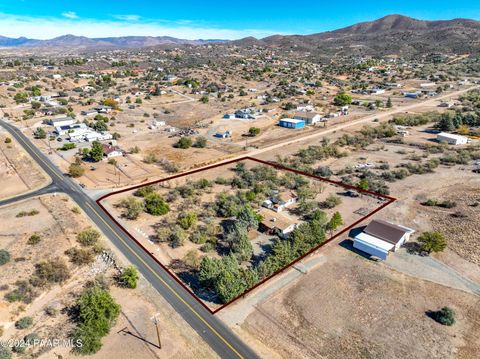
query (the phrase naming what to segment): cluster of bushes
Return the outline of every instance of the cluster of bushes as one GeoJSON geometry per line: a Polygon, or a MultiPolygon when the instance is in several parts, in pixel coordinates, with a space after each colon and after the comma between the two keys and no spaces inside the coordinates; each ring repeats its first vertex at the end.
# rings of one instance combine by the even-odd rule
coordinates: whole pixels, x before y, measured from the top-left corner
{"type": "Polygon", "coordinates": [[[29,216],[34,216],[40,213],[38,210],[34,209],[33,210],[27,211],[22,211],[18,213],[17,213],[16,217],[19,218],[29,216]]]}
{"type": "Polygon", "coordinates": [[[119,206],[123,208],[123,217],[134,221],[143,212],[145,212],[155,216],[159,216],[167,214],[170,210],[170,208],[168,204],[161,195],[156,192],[152,186],[147,186],[141,188],[134,193],[134,196],[121,201],[119,206]],[[143,201],[136,198],[135,197],[143,197],[143,201]]]}
{"type": "Polygon", "coordinates": [[[448,209],[456,207],[456,202],[448,200],[442,201],[440,201],[436,199],[427,199],[426,201],[421,203],[422,205],[427,206],[432,206],[444,208],[448,208],[448,209]]]}

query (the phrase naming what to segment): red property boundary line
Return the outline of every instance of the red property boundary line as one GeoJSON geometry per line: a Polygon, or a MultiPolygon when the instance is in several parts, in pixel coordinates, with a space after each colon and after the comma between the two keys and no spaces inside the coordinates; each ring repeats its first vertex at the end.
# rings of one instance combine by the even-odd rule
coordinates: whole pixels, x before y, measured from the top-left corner
{"type": "Polygon", "coordinates": [[[162,268],[198,302],[207,310],[212,314],[215,314],[227,306],[233,303],[277,275],[283,272],[295,264],[313,253],[325,245],[334,240],[387,206],[396,201],[396,198],[370,191],[360,189],[356,187],[294,169],[270,162],[247,156],[241,158],[212,165],[193,170],[180,174],[123,189],[118,191],[107,194],[96,200],[97,204],[114,223],[122,229],[127,236],[131,239],[152,259],[162,268]],[[289,264],[273,273],[256,284],[237,297],[214,310],[208,307],[201,299],[196,296],[194,292],[177,277],[168,267],[163,264],[146,248],[121,224],[109,212],[101,203],[105,199],[111,196],[130,191],[143,187],[160,183],[216,168],[234,163],[242,161],[251,161],[270,166],[280,170],[291,172],[305,176],[341,187],[354,190],[360,193],[368,194],[387,201],[377,208],[323,242],[289,264]]]}

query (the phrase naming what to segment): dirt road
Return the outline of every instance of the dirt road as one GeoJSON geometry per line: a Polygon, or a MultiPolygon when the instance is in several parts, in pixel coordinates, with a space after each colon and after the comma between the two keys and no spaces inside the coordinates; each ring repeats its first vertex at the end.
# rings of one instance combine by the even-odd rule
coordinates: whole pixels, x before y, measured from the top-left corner
{"type": "MultiPolygon", "coordinates": [[[[322,137],[331,133],[354,126],[371,122],[376,119],[380,121],[384,120],[393,115],[411,111],[424,106],[434,104],[442,100],[445,100],[456,97],[464,93],[474,89],[479,88],[479,86],[471,87],[433,98],[426,101],[418,102],[411,105],[399,107],[382,113],[378,113],[356,120],[333,126],[322,131],[319,131],[309,135],[294,138],[288,141],[269,146],[251,151],[247,155],[253,156],[287,146],[292,144],[309,140],[319,137],[322,137]]],[[[238,156],[238,158],[243,157],[243,156],[238,156]]]]}

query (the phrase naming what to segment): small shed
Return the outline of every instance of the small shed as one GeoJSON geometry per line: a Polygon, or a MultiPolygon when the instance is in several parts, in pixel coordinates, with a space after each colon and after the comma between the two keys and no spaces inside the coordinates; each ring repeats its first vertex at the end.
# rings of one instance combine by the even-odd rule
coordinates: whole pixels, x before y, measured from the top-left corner
{"type": "Polygon", "coordinates": [[[279,122],[279,126],[287,128],[296,129],[304,128],[305,126],[305,121],[303,120],[286,118],[285,119],[281,119],[279,122]]]}

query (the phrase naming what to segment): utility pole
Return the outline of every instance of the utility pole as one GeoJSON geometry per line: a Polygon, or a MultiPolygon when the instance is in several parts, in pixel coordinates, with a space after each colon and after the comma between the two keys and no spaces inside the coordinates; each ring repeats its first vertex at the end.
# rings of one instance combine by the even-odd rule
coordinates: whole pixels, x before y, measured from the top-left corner
{"type": "Polygon", "coordinates": [[[160,331],[157,318],[158,317],[154,316],[154,321],[156,328],[157,337],[158,341],[158,346],[161,350],[162,349],[160,333],[160,331]]]}

